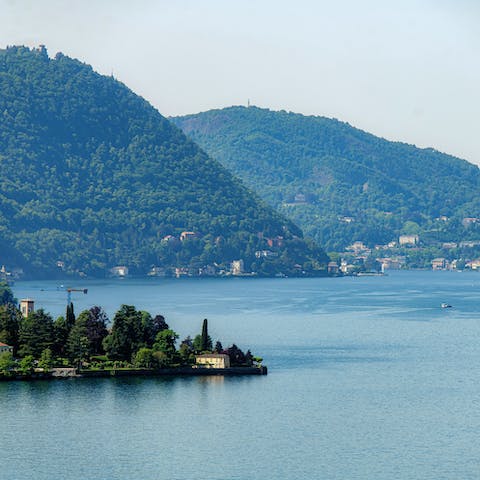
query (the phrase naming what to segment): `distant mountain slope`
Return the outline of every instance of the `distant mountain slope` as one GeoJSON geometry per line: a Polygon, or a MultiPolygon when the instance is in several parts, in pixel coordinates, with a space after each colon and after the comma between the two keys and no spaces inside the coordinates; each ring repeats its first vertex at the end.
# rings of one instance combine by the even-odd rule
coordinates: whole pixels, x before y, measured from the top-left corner
{"type": "Polygon", "coordinates": [[[253,269],[261,274],[294,273],[302,269],[311,273],[327,260],[323,251],[305,242],[298,227],[265,205],[217,162],[211,159],[176,127],[145,101],[113,78],[99,75],[89,66],[60,54],[51,60],[44,48],[32,50],[24,47],[12,47],[0,52],[0,262],[37,275],[53,274],[60,267],[64,272],[103,275],[107,269],[117,265],[127,265],[132,273],[146,273],[151,266],[204,268],[216,264],[218,268],[228,268],[232,260],[244,259],[246,270],[253,269]],[[270,259],[254,253],[267,249],[269,240],[273,254],[270,259]],[[180,237],[183,231],[192,233],[180,237]]]}
{"type": "Polygon", "coordinates": [[[280,209],[303,228],[305,232],[330,249],[341,249],[359,239],[370,244],[385,243],[395,239],[401,233],[422,233],[422,236],[447,240],[480,234],[476,224],[466,232],[461,223],[462,217],[480,217],[479,187],[480,183],[480,170],[467,162],[431,149],[420,149],[410,145],[384,140],[333,119],[266,110],[254,107],[232,107],[172,119],[176,124],[214,158],[220,161],[273,206],[280,209]]]}

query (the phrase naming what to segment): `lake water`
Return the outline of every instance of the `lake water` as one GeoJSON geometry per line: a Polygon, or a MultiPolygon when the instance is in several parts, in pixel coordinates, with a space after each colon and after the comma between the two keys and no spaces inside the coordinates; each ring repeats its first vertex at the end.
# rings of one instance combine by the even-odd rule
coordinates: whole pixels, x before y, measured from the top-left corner
{"type": "MultiPolygon", "coordinates": [[[[199,333],[203,318],[208,318],[211,336],[261,355],[270,369],[268,377],[104,379],[0,383],[0,478],[10,480],[223,479],[342,479],[394,480],[403,479],[479,479],[480,471],[480,275],[473,273],[431,272],[393,272],[384,277],[324,279],[251,279],[171,280],[163,279],[81,282],[68,285],[88,289],[88,294],[73,293],[76,312],[95,304],[103,305],[111,318],[121,303],[133,304],[154,314],[161,313],[182,338],[199,333]],[[454,305],[453,309],[440,309],[442,301],[454,305]]],[[[55,282],[19,282],[13,287],[17,298],[29,297],[56,316],[64,312],[66,295],[55,282]]]]}

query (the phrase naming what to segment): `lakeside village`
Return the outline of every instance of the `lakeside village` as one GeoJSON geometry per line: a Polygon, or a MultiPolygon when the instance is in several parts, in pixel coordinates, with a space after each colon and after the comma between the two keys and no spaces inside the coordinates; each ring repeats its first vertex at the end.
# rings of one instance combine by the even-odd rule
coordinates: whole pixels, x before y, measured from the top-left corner
{"type": "Polygon", "coordinates": [[[410,269],[453,270],[460,271],[465,270],[480,271],[480,240],[469,240],[457,242],[430,243],[415,233],[414,235],[401,235],[397,240],[384,245],[377,245],[373,248],[369,248],[362,241],[357,241],[346,248],[344,252],[334,253],[329,253],[331,260],[328,265],[328,274],[333,275],[354,275],[371,272],[383,272],[387,270],[410,269]]]}
{"type": "MultiPolygon", "coordinates": [[[[188,277],[227,277],[231,276],[242,277],[255,277],[259,273],[252,271],[247,271],[244,259],[239,259],[222,265],[216,263],[199,266],[182,266],[178,267],[151,265],[150,269],[143,273],[135,272],[135,276],[179,278],[188,277]]],[[[265,237],[261,231],[258,236],[263,242],[262,249],[254,251],[254,257],[259,260],[274,261],[281,255],[280,249],[284,246],[284,236],[278,236],[271,238],[265,237]]],[[[201,238],[199,232],[183,231],[178,236],[166,235],[161,241],[161,245],[174,249],[180,248],[182,244],[201,238]]],[[[0,281],[5,281],[11,285],[16,281],[26,276],[22,268],[15,267],[11,269],[4,265],[0,268],[0,281]]],[[[83,278],[87,277],[84,271],[77,270],[73,271],[64,260],[56,260],[55,267],[58,278],[76,276],[83,278]]],[[[105,270],[105,276],[109,278],[127,278],[130,274],[130,269],[128,265],[115,265],[105,270]]],[[[296,264],[293,268],[300,274],[305,274],[302,265],[296,264]]],[[[221,241],[221,237],[217,237],[216,241],[221,241]]],[[[321,274],[326,274],[324,269],[321,274]]],[[[284,276],[282,273],[276,276],[284,276]]]]}
{"type": "MultiPolygon", "coordinates": [[[[383,245],[375,245],[372,249],[360,241],[356,241],[342,252],[329,252],[330,260],[327,267],[327,273],[332,276],[347,275],[354,275],[366,273],[382,273],[386,270],[413,269],[454,270],[480,270],[480,240],[467,240],[459,242],[431,242],[416,234],[399,236],[398,241],[393,241],[383,245]]],[[[181,267],[170,269],[153,266],[147,275],[154,277],[176,277],[227,276],[242,277],[255,276],[254,272],[245,271],[243,259],[231,261],[230,269],[222,269],[215,265],[209,265],[203,268],[181,267]]],[[[255,258],[273,259],[278,256],[277,247],[282,245],[282,236],[266,240],[268,249],[261,250],[255,252],[255,258]]],[[[123,278],[129,275],[128,266],[115,266],[109,270],[108,274],[112,277],[123,278]]],[[[476,222],[480,223],[480,219],[466,218],[464,222],[476,222]]],[[[194,232],[182,232],[181,238],[188,234],[194,235],[194,232]]],[[[166,241],[172,241],[171,237],[166,241]]]]}
{"type": "MultiPolygon", "coordinates": [[[[399,235],[398,241],[392,241],[387,244],[370,247],[361,241],[356,241],[341,252],[329,252],[330,261],[327,266],[326,274],[331,276],[354,275],[369,273],[381,274],[386,270],[411,269],[456,270],[480,270],[480,240],[467,240],[456,242],[437,242],[417,234],[399,235]]],[[[145,275],[149,277],[167,277],[171,278],[194,277],[256,277],[256,272],[246,271],[244,259],[231,261],[227,266],[214,264],[200,267],[164,267],[153,265],[145,275]]],[[[283,237],[278,236],[273,238],[265,238],[265,248],[254,252],[255,258],[263,260],[275,260],[279,255],[279,248],[283,246],[283,237]]],[[[0,269],[0,281],[13,285],[15,281],[25,276],[22,268],[13,268],[11,271],[3,264],[0,269]]],[[[197,232],[184,231],[177,237],[169,234],[161,240],[164,245],[175,245],[198,237],[197,232]]],[[[116,265],[105,271],[107,278],[127,278],[130,274],[129,265],[116,265]]],[[[64,261],[58,260],[56,266],[59,278],[73,275],[64,261]]],[[[480,218],[463,218],[462,225],[467,228],[472,225],[480,225],[480,218]]],[[[347,223],[354,221],[353,217],[341,217],[341,221],[347,223]]],[[[85,272],[75,270],[74,274],[86,278],[85,272]]],[[[299,274],[304,273],[301,265],[294,265],[299,274]]],[[[448,217],[441,217],[440,220],[447,221],[448,217]]],[[[281,277],[286,275],[276,274],[281,277]]]]}
{"type": "Polygon", "coordinates": [[[193,338],[189,336],[182,340],[177,348],[178,334],[170,328],[162,315],[152,316],[149,312],[137,310],[134,306],[122,305],[115,315],[111,327],[108,317],[101,307],[95,306],[75,316],[73,302],[68,304],[65,315],[55,320],[42,309],[35,310],[34,300],[24,299],[18,304],[10,288],[5,282],[0,282],[0,380],[26,380],[42,378],[95,377],[154,375],[236,375],[267,374],[267,368],[262,365],[262,358],[253,356],[249,349],[245,353],[234,344],[225,349],[219,340],[214,345],[208,331],[208,321],[204,318],[201,332],[193,338]]]}

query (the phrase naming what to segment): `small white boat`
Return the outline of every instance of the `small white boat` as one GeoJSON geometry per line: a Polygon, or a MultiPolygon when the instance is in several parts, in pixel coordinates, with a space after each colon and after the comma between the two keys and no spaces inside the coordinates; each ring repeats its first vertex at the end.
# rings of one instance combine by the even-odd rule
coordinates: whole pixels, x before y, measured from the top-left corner
{"type": "Polygon", "coordinates": [[[452,305],[451,305],[447,303],[442,303],[441,306],[441,308],[452,308],[452,305]]]}

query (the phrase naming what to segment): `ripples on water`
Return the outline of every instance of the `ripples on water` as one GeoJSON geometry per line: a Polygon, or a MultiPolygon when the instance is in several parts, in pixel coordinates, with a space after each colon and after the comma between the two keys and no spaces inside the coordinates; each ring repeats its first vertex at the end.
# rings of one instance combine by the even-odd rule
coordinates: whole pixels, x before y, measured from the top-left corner
{"type": "MultiPolygon", "coordinates": [[[[479,470],[480,372],[480,276],[473,273],[399,272],[389,276],[338,279],[216,280],[135,280],[81,283],[89,295],[75,298],[76,311],[101,303],[111,317],[121,303],[130,303],[154,313],[164,313],[171,326],[183,336],[199,332],[203,317],[208,317],[212,336],[263,355],[271,373],[261,378],[98,379],[94,380],[0,384],[0,423],[2,427],[0,450],[1,479],[312,479],[477,479],[479,470]],[[441,302],[453,303],[454,309],[440,309],[441,302]]],[[[18,297],[30,296],[55,315],[63,314],[64,292],[55,291],[56,283],[19,282],[14,291],[18,297]]]]}

